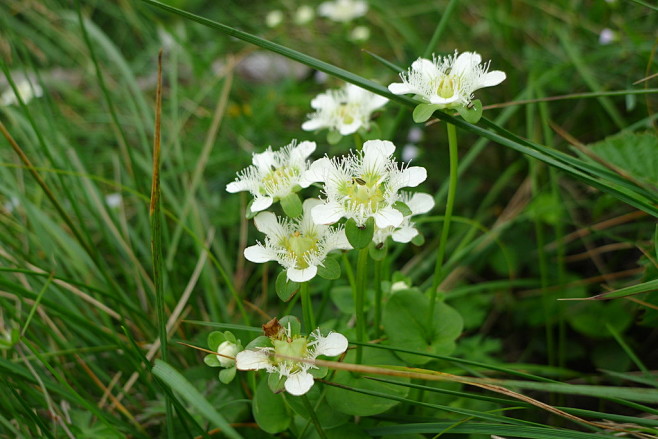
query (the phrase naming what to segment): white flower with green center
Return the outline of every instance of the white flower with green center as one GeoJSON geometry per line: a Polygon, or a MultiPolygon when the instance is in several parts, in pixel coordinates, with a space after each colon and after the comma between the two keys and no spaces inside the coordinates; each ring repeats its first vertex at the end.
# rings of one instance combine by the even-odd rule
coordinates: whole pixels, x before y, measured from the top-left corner
{"type": "Polygon", "coordinates": [[[276,373],[285,378],[284,387],[287,392],[296,396],[306,394],[314,384],[314,376],[309,372],[319,368],[311,363],[320,355],[333,357],[344,353],[348,346],[348,340],[340,333],[332,332],[324,337],[318,329],[309,336],[291,335],[289,328],[282,331],[279,336],[271,338],[273,347],[260,347],[243,351],[237,354],[236,359],[237,370],[259,370],[264,369],[269,373],[276,373]]]}
{"type": "Polygon", "coordinates": [[[309,115],[309,119],[302,124],[302,130],[311,131],[328,128],[337,131],[342,135],[347,135],[357,132],[361,127],[368,130],[372,113],[386,104],[388,99],[370,92],[353,84],[346,84],[342,89],[330,90],[317,96],[311,102],[311,106],[317,111],[309,115]]]}
{"type": "Polygon", "coordinates": [[[413,94],[427,103],[437,105],[441,108],[455,108],[468,105],[473,98],[473,94],[477,89],[498,85],[507,78],[503,71],[489,71],[489,63],[482,64],[481,56],[475,52],[466,52],[459,54],[456,50],[453,56],[433,56],[433,60],[418,58],[408,71],[400,74],[403,83],[392,83],[388,87],[391,92],[398,95],[407,94],[413,94]]]}
{"type": "Polygon", "coordinates": [[[404,202],[411,212],[411,215],[404,216],[402,223],[397,227],[376,228],[374,233],[373,240],[376,244],[383,244],[390,235],[394,242],[407,243],[419,234],[419,233],[411,219],[412,216],[429,212],[434,206],[434,200],[431,195],[424,193],[417,193],[401,192],[399,201],[404,202]]]}
{"type": "Polygon", "coordinates": [[[257,215],[254,220],[257,229],[266,235],[265,242],[248,247],[244,251],[245,258],[252,262],[259,263],[270,261],[276,261],[286,269],[288,279],[295,282],[305,282],[313,278],[317,274],[318,266],[322,264],[329,252],[338,249],[352,249],[346,238],[344,229],[315,224],[311,217],[311,210],[322,203],[317,199],[306,199],[303,204],[303,214],[301,219],[282,219],[270,212],[262,212],[257,215]]]}
{"type": "Polygon", "coordinates": [[[250,208],[252,212],[258,212],[267,209],[275,202],[309,185],[300,179],[310,165],[307,159],[316,147],[315,142],[303,141],[298,146],[294,140],[292,143],[276,151],[272,151],[271,145],[265,152],[253,154],[252,165],[239,172],[236,180],[226,186],[226,190],[231,193],[243,191],[249,191],[254,197],[250,208]]]}
{"type": "Polygon", "coordinates": [[[314,162],[303,178],[311,182],[321,182],[325,185],[323,191],[326,198],[323,203],[313,208],[312,212],[313,220],[318,224],[333,224],[342,218],[353,219],[359,227],[364,226],[367,220],[373,217],[377,228],[399,227],[404,219],[404,215],[392,205],[399,200],[399,190],[404,187],[416,187],[428,177],[424,167],[399,167],[393,156],[395,145],[389,141],[371,140],[364,143],[362,151],[354,153],[340,159],[326,157],[314,162]]]}
{"type": "Polygon", "coordinates": [[[318,7],[318,14],[328,18],[333,21],[340,22],[348,22],[354,19],[365,15],[368,9],[368,5],[366,1],[360,0],[336,0],[324,2],[318,7]]]}

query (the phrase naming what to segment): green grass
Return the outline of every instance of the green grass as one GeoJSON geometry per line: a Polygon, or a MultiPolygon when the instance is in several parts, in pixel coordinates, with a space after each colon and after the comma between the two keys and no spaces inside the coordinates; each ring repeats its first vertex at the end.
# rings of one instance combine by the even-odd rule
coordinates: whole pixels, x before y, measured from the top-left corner
{"type": "MultiPolygon", "coordinates": [[[[293,22],[296,2],[119,1],[8,0],[0,5],[0,93],[17,86],[26,75],[43,88],[44,96],[0,110],[0,437],[266,437],[320,437],[315,424],[326,427],[326,436],[484,437],[571,438],[614,437],[598,421],[633,424],[640,437],[656,437],[656,352],[651,347],[658,326],[656,220],[658,213],[655,128],[656,88],[655,69],[655,13],[645,2],[497,1],[373,1],[367,14],[355,23],[337,24],[321,17],[304,26],[293,22]],[[326,134],[301,131],[313,97],[345,80],[391,99],[375,120],[379,133],[402,149],[413,126],[424,131],[413,164],[428,168],[429,178],[419,189],[434,195],[436,208],[416,221],[426,241],[419,246],[389,243],[384,260],[367,266],[365,303],[368,339],[384,333],[381,349],[362,348],[365,364],[417,368],[494,382],[595,424],[575,422],[510,395],[476,389],[461,382],[410,381],[397,377],[357,378],[344,371],[332,372],[302,401],[288,395],[271,397],[256,390],[266,373],[240,372],[230,385],[219,383],[217,371],[203,364],[203,354],[177,342],[205,348],[208,334],[217,327],[231,331],[246,345],[272,316],[303,315],[299,298],[283,303],[275,292],[278,264],[251,264],[241,251],[263,237],[243,215],[250,196],[229,194],[224,189],[251,160],[251,153],[286,145],[293,139],[317,141],[315,157],[345,153],[355,145],[351,137],[329,146],[326,134]],[[508,76],[501,85],[476,92],[485,105],[484,118],[474,125],[445,112],[425,125],[412,122],[413,98],[392,95],[386,87],[420,55],[454,52],[475,50],[508,76]],[[388,300],[391,284],[402,280],[424,291],[440,281],[438,297],[463,317],[463,331],[446,352],[420,352],[420,348],[386,344],[392,325],[384,312],[381,328],[373,328],[378,293],[388,300]],[[254,81],[240,62],[261,49],[305,65],[298,76],[285,74],[265,82],[254,81]],[[445,123],[458,127],[459,178],[447,240],[440,240],[449,185],[449,151],[445,123]],[[395,407],[376,415],[357,418],[334,409],[337,399],[395,407]],[[164,48],[161,112],[155,107],[159,48],[164,48]],[[372,35],[365,43],[350,42],[349,34],[355,25],[368,25],[372,35]],[[270,30],[263,22],[272,9],[282,9],[286,24],[270,30]],[[251,411],[271,408],[284,432],[275,434],[271,418],[251,411]],[[600,45],[599,33],[608,26],[618,40],[600,45]],[[445,254],[436,279],[436,256],[440,245],[445,254]],[[329,74],[325,83],[316,82],[315,70],[329,74]],[[154,169],[159,170],[159,183],[151,193],[154,169]],[[120,202],[113,206],[106,197],[119,194],[120,202]],[[154,143],[161,153],[154,166],[154,143]],[[564,300],[594,296],[601,300],[564,300]]],[[[315,279],[309,284],[316,323],[339,331],[356,343],[351,292],[357,258],[353,251],[340,260],[344,276],[336,280],[315,279]]]]}

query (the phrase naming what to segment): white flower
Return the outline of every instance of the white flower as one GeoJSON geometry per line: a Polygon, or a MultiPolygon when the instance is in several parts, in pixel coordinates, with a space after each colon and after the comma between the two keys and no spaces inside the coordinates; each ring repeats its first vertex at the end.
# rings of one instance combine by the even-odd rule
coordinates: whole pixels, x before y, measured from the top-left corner
{"type": "Polygon", "coordinates": [[[300,181],[301,177],[308,168],[307,158],[316,148],[315,142],[304,141],[297,145],[293,142],[277,151],[272,151],[271,147],[262,153],[253,154],[253,164],[239,173],[235,181],[227,185],[226,190],[231,193],[242,191],[248,191],[255,197],[251,206],[251,212],[258,212],[268,208],[276,201],[308,185],[300,181]]]}
{"type": "Polygon", "coordinates": [[[317,96],[311,101],[311,106],[317,111],[309,116],[309,120],[302,124],[302,130],[310,131],[327,128],[338,131],[342,135],[354,134],[361,126],[368,130],[370,118],[372,113],[387,103],[388,99],[370,92],[353,84],[346,84],[342,89],[330,90],[317,96]]]}
{"type": "MultiPolygon", "coordinates": [[[[33,98],[43,96],[43,89],[37,84],[33,84],[27,79],[17,80],[15,85],[18,93],[22,101],[26,104],[30,102],[33,98]]],[[[0,106],[16,105],[19,101],[13,89],[9,88],[0,95],[0,106]]]]}
{"type": "Polygon", "coordinates": [[[219,354],[221,354],[216,356],[221,366],[227,368],[235,366],[235,357],[239,350],[239,348],[236,343],[233,343],[227,340],[218,345],[217,352],[219,354]],[[228,357],[234,357],[232,358],[226,358],[228,357]]]}
{"type": "Polygon", "coordinates": [[[296,10],[294,18],[294,22],[299,25],[303,25],[308,23],[315,17],[315,13],[312,7],[307,5],[302,5],[296,10]]]}
{"type": "Polygon", "coordinates": [[[390,235],[394,241],[401,243],[408,243],[419,233],[411,219],[412,216],[429,212],[434,206],[434,200],[431,195],[424,193],[412,193],[404,192],[400,194],[399,200],[407,205],[411,211],[411,215],[405,216],[401,224],[397,227],[376,228],[374,233],[373,240],[376,244],[383,244],[390,235]]]}
{"type": "Polygon", "coordinates": [[[261,212],[254,219],[257,229],[267,235],[264,244],[259,243],[244,249],[244,257],[252,262],[259,263],[270,261],[276,261],[286,269],[288,279],[295,282],[305,282],[313,278],[317,274],[318,266],[322,264],[329,252],[338,249],[352,249],[342,228],[332,228],[328,226],[315,224],[311,217],[311,210],[322,202],[318,199],[306,199],[303,204],[303,214],[301,218],[292,220],[277,218],[272,212],[261,212]]]}
{"type": "Polygon", "coordinates": [[[370,37],[370,29],[365,26],[357,26],[349,33],[349,40],[356,42],[362,42],[367,41],[370,37]]]}
{"type": "Polygon", "coordinates": [[[499,85],[507,77],[503,71],[488,71],[490,63],[481,64],[481,56],[474,52],[465,52],[458,55],[457,50],[453,56],[438,57],[434,56],[432,61],[422,58],[416,60],[408,71],[400,74],[403,83],[392,83],[388,87],[391,92],[398,95],[407,94],[413,94],[431,104],[438,105],[442,108],[454,108],[467,105],[471,102],[474,92],[481,88],[499,85]]]}
{"type": "Polygon", "coordinates": [[[332,1],[328,1],[321,4],[318,9],[318,14],[337,22],[348,22],[363,15],[367,12],[368,8],[367,2],[360,0],[336,0],[332,1]]]}
{"type": "Polygon", "coordinates": [[[332,224],[343,218],[353,218],[358,227],[364,226],[369,217],[373,217],[378,228],[398,227],[403,223],[404,215],[392,206],[399,198],[398,191],[404,187],[416,187],[427,178],[427,171],[421,167],[406,167],[398,168],[397,162],[392,157],[395,147],[392,142],[380,140],[371,140],[364,143],[363,150],[340,159],[323,158],[314,162],[309,169],[304,178],[312,182],[324,182],[324,203],[313,208],[312,212],[313,220],[318,224],[332,224]]]}
{"type": "Polygon", "coordinates": [[[609,28],[605,28],[600,32],[599,37],[599,44],[603,45],[607,45],[617,40],[617,36],[615,32],[609,28]]]}
{"type": "Polygon", "coordinates": [[[265,22],[268,27],[273,28],[277,27],[278,26],[283,22],[284,16],[283,12],[279,10],[272,10],[266,15],[265,22]]]}
{"type": "Polygon", "coordinates": [[[242,351],[236,355],[236,365],[238,370],[257,370],[264,369],[269,373],[277,373],[286,378],[284,385],[285,390],[292,395],[302,395],[308,392],[314,383],[314,379],[309,370],[319,368],[311,362],[321,355],[336,356],[345,352],[348,346],[348,340],[340,333],[332,332],[323,337],[318,328],[309,337],[299,336],[291,336],[289,328],[283,330],[280,337],[271,338],[273,347],[263,347],[242,351]],[[290,358],[299,358],[306,361],[296,361],[290,358]]]}
{"type": "Polygon", "coordinates": [[[112,194],[107,194],[105,197],[105,202],[108,207],[113,208],[117,208],[121,206],[122,202],[122,194],[120,193],[110,193],[112,194]]]}

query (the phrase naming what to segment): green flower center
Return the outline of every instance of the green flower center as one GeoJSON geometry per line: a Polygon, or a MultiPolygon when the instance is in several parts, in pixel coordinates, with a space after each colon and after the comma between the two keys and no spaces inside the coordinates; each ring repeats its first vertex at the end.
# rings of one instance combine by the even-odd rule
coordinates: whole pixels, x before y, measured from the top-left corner
{"type": "Polygon", "coordinates": [[[338,108],[337,111],[339,119],[345,124],[348,125],[353,123],[355,119],[354,116],[356,104],[341,103],[338,108]]]}
{"type": "Polygon", "coordinates": [[[267,188],[272,188],[277,186],[288,182],[291,178],[299,176],[300,172],[298,168],[287,166],[283,166],[275,169],[274,166],[269,173],[262,178],[261,191],[263,195],[267,195],[267,188]]]}
{"type": "Polygon", "coordinates": [[[298,269],[303,269],[308,268],[308,263],[306,260],[305,255],[310,252],[314,252],[318,250],[318,239],[315,233],[311,233],[303,234],[298,231],[283,239],[282,245],[288,252],[288,254],[296,260],[296,265],[298,269]]]}
{"type": "Polygon", "coordinates": [[[458,87],[459,79],[453,76],[449,75],[445,75],[439,80],[436,91],[437,95],[445,99],[451,98],[455,93],[455,91],[458,87]]]}
{"type": "Polygon", "coordinates": [[[379,176],[375,176],[368,178],[364,175],[363,178],[359,177],[354,178],[344,184],[341,189],[342,194],[348,199],[347,201],[359,205],[364,206],[364,208],[373,212],[377,211],[384,202],[384,184],[376,184],[379,180],[379,176]]]}
{"type": "Polygon", "coordinates": [[[277,357],[276,355],[279,355],[287,357],[304,358],[308,355],[307,341],[306,337],[297,337],[297,338],[278,340],[272,340],[274,348],[275,355],[272,359],[275,364],[284,364],[289,367],[291,367],[291,372],[294,372],[300,369],[300,364],[290,359],[277,357]]]}

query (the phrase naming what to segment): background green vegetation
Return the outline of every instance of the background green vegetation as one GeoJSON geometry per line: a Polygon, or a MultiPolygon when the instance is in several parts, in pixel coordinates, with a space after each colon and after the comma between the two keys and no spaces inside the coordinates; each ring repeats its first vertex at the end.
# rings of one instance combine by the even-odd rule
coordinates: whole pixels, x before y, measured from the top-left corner
{"type": "MultiPolygon", "coordinates": [[[[27,75],[44,88],[44,96],[23,105],[0,107],[0,120],[8,133],[0,138],[0,322],[0,390],[0,437],[167,437],[194,437],[230,422],[245,437],[264,437],[253,422],[246,380],[220,385],[216,372],[202,364],[203,353],[175,344],[177,340],[203,347],[210,328],[189,321],[259,326],[270,317],[289,313],[273,290],[278,267],[250,265],[242,256],[242,249],[256,240],[256,233],[242,216],[248,197],[227,194],[224,188],[251,159],[252,152],[288,144],[294,138],[318,141],[317,156],[347,151],[353,144],[351,137],[329,147],[325,133],[313,134],[300,131],[314,95],[343,82],[331,77],[319,84],[314,70],[298,68],[257,80],[244,63],[259,49],[209,27],[137,1],[4,0],[0,6],[1,91],[27,75]],[[153,274],[150,209],[157,53],[164,48],[161,163],[162,217],[161,278],[153,274]],[[161,291],[170,337],[167,362],[151,373],[150,362],[159,356],[157,291],[161,291]],[[121,204],[111,207],[105,200],[109,194],[121,194],[121,204]],[[236,305],[236,295],[250,303],[243,314],[236,305]],[[174,400],[173,413],[164,399],[174,400]]],[[[459,130],[462,171],[448,251],[445,299],[464,318],[464,331],[452,356],[470,363],[436,359],[422,367],[459,374],[511,378],[510,371],[529,373],[573,386],[531,379],[511,385],[587,419],[634,423],[656,433],[656,386],[658,298],[648,291],[656,277],[655,223],[658,179],[658,143],[655,136],[655,93],[640,94],[657,80],[639,81],[655,72],[657,10],[653,6],[631,1],[372,1],[367,16],[344,26],[320,18],[305,26],[291,21],[298,2],[176,0],[169,4],[299,51],[384,85],[396,80],[395,65],[404,68],[425,52],[441,16],[448,14],[440,40],[429,52],[477,51],[508,76],[503,85],[478,92],[487,109],[481,126],[514,144],[493,143],[468,126],[459,130]],[[515,135],[544,146],[540,156],[563,151],[558,167],[519,153],[515,135]],[[607,301],[556,301],[560,298],[587,297],[633,285],[643,294],[607,301]],[[283,25],[269,30],[263,22],[271,9],[281,9],[287,17],[283,25]],[[367,42],[351,43],[348,32],[358,23],[371,28],[367,42]],[[598,42],[602,29],[611,28],[618,39],[606,45],[598,42]],[[572,172],[587,168],[593,177],[584,182],[572,172]],[[586,94],[572,99],[541,100],[574,93],[586,94]],[[635,92],[606,95],[621,89],[635,92]],[[598,384],[598,390],[577,385],[598,384]]],[[[443,437],[612,437],[612,433],[560,419],[517,401],[492,400],[494,394],[468,391],[458,384],[441,384],[447,395],[414,388],[397,408],[335,434],[431,437],[447,429],[443,437]]],[[[385,268],[424,289],[430,285],[441,218],[429,216],[422,221],[425,246],[393,246],[385,268]]],[[[448,149],[443,122],[424,127],[415,162],[430,171],[422,190],[436,194],[437,206],[430,215],[442,216],[448,175],[448,149]]],[[[313,286],[318,320],[344,327],[352,312],[341,282],[313,286]]],[[[411,108],[391,102],[378,117],[376,130],[402,148],[412,127],[411,108]]],[[[255,333],[235,330],[245,344],[255,333]]]]}

